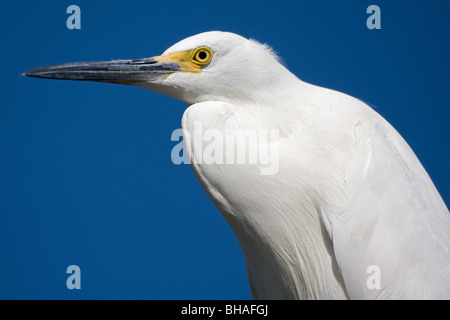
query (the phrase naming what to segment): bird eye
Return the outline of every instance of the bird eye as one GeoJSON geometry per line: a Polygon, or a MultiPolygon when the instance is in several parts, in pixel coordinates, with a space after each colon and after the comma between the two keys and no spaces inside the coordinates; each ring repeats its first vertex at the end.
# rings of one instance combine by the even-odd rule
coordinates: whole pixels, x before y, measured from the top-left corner
{"type": "Polygon", "coordinates": [[[208,48],[204,47],[200,47],[195,50],[193,57],[193,62],[194,62],[200,65],[205,65],[209,63],[211,61],[212,57],[212,51],[208,48]]]}

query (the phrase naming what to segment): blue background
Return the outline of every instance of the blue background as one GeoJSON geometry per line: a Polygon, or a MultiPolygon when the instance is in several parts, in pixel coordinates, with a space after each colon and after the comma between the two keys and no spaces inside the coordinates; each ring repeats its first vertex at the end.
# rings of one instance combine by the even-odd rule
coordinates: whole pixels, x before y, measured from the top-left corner
{"type": "Polygon", "coordinates": [[[1,58],[0,157],[0,299],[250,299],[243,255],[231,229],[204,193],[188,165],[173,165],[169,154],[176,143],[170,140],[171,132],[179,127],[186,105],[179,101],[135,87],[83,82],[45,80],[20,77],[21,72],[43,65],[76,61],[147,57],[160,54],[175,42],[197,33],[213,30],[231,31],[269,44],[274,47],[290,70],[305,81],[347,93],[368,102],[399,131],[415,151],[446,202],[450,200],[449,145],[450,89],[449,1],[237,1],[78,1],[73,2],[59,1],[26,1],[4,2],[0,11],[1,58]],[[366,8],[373,3],[381,7],[381,30],[368,30],[366,8]],[[71,3],[81,7],[81,30],[68,30],[66,9],[71,3]],[[81,268],[81,290],[68,290],[66,268],[73,263],[81,268]]]}

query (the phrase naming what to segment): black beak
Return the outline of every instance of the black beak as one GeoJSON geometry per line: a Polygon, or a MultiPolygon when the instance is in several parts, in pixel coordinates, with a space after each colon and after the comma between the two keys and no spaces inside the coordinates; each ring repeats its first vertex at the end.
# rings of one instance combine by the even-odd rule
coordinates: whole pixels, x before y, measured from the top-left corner
{"type": "Polygon", "coordinates": [[[80,62],[52,65],[33,69],[21,74],[25,76],[54,79],[91,81],[128,84],[132,84],[136,82],[156,82],[167,75],[180,70],[179,65],[172,63],[162,63],[152,58],[145,58],[143,59],[103,61],[87,62],[80,62]]]}

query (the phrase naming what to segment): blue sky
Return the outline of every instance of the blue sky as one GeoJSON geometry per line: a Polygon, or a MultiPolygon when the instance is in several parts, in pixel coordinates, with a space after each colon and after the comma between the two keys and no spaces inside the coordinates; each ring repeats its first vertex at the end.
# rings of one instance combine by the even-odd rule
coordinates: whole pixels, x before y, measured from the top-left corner
{"type": "Polygon", "coordinates": [[[447,204],[450,200],[449,144],[450,84],[449,1],[241,1],[237,2],[145,1],[130,0],[122,2],[98,1],[27,1],[3,3],[0,12],[1,57],[0,156],[0,299],[250,299],[243,255],[231,229],[204,193],[188,165],[173,165],[170,156],[175,143],[170,140],[172,131],[180,127],[181,117],[187,106],[182,102],[139,88],[107,84],[22,78],[19,74],[34,67],[64,62],[148,57],[159,54],[174,43],[188,36],[211,30],[231,31],[270,44],[279,54],[289,69],[304,81],[341,91],[368,102],[400,132],[417,154],[447,204]],[[81,30],[70,30],[66,28],[67,6],[75,4],[81,8],[81,30]],[[381,8],[381,30],[368,30],[366,8],[374,3],[381,8]],[[70,264],[81,267],[81,290],[68,290],[66,269],[70,264]]]}

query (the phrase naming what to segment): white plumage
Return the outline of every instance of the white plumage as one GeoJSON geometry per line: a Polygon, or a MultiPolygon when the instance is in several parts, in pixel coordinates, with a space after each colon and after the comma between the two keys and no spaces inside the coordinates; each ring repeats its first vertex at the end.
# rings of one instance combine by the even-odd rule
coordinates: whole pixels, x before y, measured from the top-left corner
{"type": "Polygon", "coordinates": [[[192,168],[202,186],[233,229],[244,252],[251,291],[254,298],[263,299],[450,299],[450,216],[447,208],[428,175],[408,145],[389,123],[363,102],[342,93],[308,84],[300,80],[285,68],[267,46],[231,33],[208,32],[185,39],[167,50],[162,57],[178,52],[185,52],[201,47],[208,47],[213,53],[212,60],[198,72],[173,72],[161,78],[130,83],[183,100],[190,105],[182,119],[185,148],[192,160],[201,157],[204,150],[196,149],[195,121],[201,121],[203,131],[212,128],[223,132],[241,129],[278,129],[280,134],[279,145],[279,167],[276,175],[260,175],[260,164],[214,164],[192,163],[192,168]],[[380,288],[371,288],[367,283],[372,265],[380,270],[380,288]]]}
{"type": "MultiPolygon", "coordinates": [[[[427,174],[408,145],[388,123],[364,103],[341,93],[307,84],[299,80],[281,65],[267,47],[231,34],[207,33],[183,41],[165,52],[192,49],[201,45],[210,47],[216,54],[217,62],[204,71],[203,79],[195,80],[197,74],[174,74],[165,81],[168,85],[186,83],[181,94],[177,85],[175,96],[191,104],[183,116],[182,128],[188,132],[195,121],[201,120],[204,127],[226,129],[226,122],[232,116],[234,126],[241,128],[279,128],[281,132],[280,165],[278,175],[260,176],[258,169],[248,165],[192,165],[193,169],[208,194],[230,224],[238,238],[246,258],[252,295],[259,299],[338,298],[450,298],[450,218],[448,210],[427,174]],[[382,290],[369,289],[366,284],[368,277],[367,268],[372,265],[380,266],[382,290]],[[194,97],[185,97],[193,91],[194,97]]],[[[194,143],[186,141],[186,150],[195,154],[194,143]]]]}

